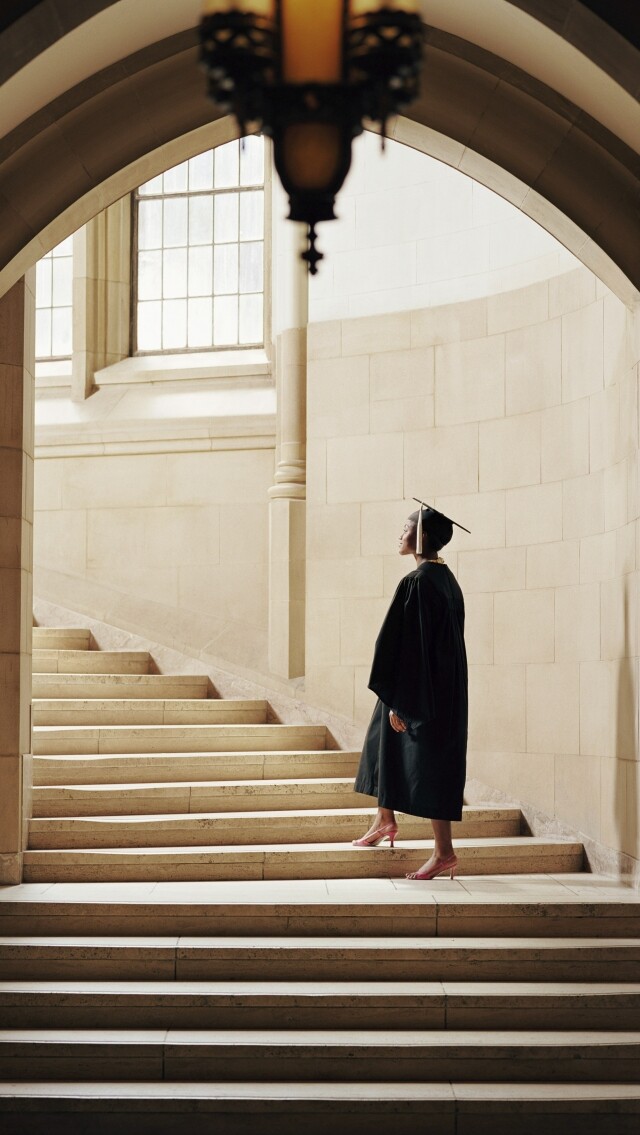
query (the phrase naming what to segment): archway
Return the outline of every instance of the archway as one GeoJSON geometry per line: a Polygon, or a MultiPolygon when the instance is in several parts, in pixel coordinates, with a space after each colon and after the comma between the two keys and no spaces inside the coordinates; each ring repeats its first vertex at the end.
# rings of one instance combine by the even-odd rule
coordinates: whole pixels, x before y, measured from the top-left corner
{"type": "MultiPolygon", "coordinates": [[[[515,6],[503,0],[492,0],[481,28],[472,20],[467,0],[448,5],[424,3],[425,18],[436,24],[427,30],[423,92],[409,119],[423,128],[418,145],[502,193],[561,240],[628,303],[637,299],[640,277],[639,261],[629,234],[635,231],[640,177],[640,159],[633,145],[638,133],[638,106],[625,88],[628,68],[621,66],[615,81],[606,72],[600,45],[609,29],[599,23],[584,40],[590,48],[580,53],[567,38],[571,28],[547,28],[540,22],[537,3],[515,6]],[[524,41],[530,66],[522,69],[524,41]]],[[[130,12],[130,0],[86,5],[87,19],[54,42],[43,26],[29,47],[30,61],[5,82],[3,92],[13,128],[0,147],[0,290],[6,291],[43,252],[132,187],[155,168],[154,152],[177,139],[212,123],[212,111],[197,64],[194,30],[199,4],[154,6],[153,28],[130,12]]],[[[4,35],[32,33],[47,4],[42,2],[4,35]]],[[[393,127],[396,139],[416,145],[409,126],[399,122],[393,127]]]]}
{"type": "MultiPolygon", "coordinates": [[[[606,27],[597,23],[581,41],[576,26],[545,26],[538,0],[515,4],[502,0],[487,0],[487,20],[480,28],[472,21],[470,0],[445,4],[427,0],[423,6],[428,28],[423,95],[409,117],[392,123],[392,136],[452,165],[503,195],[562,241],[628,305],[637,300],[640,286],[640,260],[634,247],[640,179],[640,162],[636,148],[638,109],[629,92],[630,61],[622,60],[615,76],[608,72],[606,27]],[[527,46],[527,68],[520,53],[527,46]]],[[[10,130],[0,144],[0,295],[5,295],[46,250],[171,161],[233,136],[229,119],[214,120],[197,64],[194,30],[200,7],[196,0],[177,6],[167,1],[155,3],[153,25],[134,15],[131,0],[87,2],[60,37],[45,20],[50,6],[45,0],[3,34],[21,68],[6,74],[1,96],[9,111],[10,130]]],[[[15,442],[25,426],[17,408],[7,440],[0,439],[11,459],[12,508],[27,530],[29,485],[29,441],[15,442]]],[[[17,558],[10,562],[25,620],[30,610],[30,592],[18,543],[17,558]]],[[[26,729],[25,706],[20,713],[20,651],[9,679],[18,695],[8,710],[26,729]]],[[[24,348],[13,345],[1,358],[17,371],[25,366],[24,348]]],[[[18,319],[25,297],[16,294],[6,314],[18,319]]],[[[8,796],[16,800],[17,771],[12,768],[8,796]]]]}

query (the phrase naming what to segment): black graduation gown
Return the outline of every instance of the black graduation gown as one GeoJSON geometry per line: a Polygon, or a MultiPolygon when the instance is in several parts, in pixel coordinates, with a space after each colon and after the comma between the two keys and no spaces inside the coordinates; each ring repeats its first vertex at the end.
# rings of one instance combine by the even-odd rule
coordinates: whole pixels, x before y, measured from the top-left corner
{"type": "Polygon", "coordinates": [[[380,806],[420,817],[448,820],[461,820],[466,767],[468,704],[467,662],[464,641],[464,602],[461,588],[446,565],[425,561],[401,580],[377,639],[369,687],[379,698],[367,732],[355,784],[355,791],[377,797],[380,806]],[[388,720],[390,707],[407,723],[407,732],[395,733],[388,720]]]}

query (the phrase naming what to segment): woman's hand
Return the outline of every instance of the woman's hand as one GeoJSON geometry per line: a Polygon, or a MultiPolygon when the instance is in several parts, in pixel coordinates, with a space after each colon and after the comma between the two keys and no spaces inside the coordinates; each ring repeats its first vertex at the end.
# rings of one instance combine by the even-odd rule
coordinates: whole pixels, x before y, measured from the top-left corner
{"type": "Polygon", "coordinates": [[[393,710],[389,710],[389,718],[391,726],[394,731],[401,733],[405,732],[407,728],[406,724],[393,710]]]}

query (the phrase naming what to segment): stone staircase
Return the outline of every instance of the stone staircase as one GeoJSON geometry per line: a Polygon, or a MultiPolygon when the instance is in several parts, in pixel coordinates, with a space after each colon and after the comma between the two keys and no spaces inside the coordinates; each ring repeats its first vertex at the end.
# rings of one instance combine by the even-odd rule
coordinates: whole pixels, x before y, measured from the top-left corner
{"type": "Polygon", "coordinates": [[[403,877],[429,855],[428,824],[402,816],[397,849],[354,849],[349,840],[366,829],[372,808],[351,790],[358,754],[333,749],[324,726],[278,724],[264,701],[213,698],[206,677],[153,674],[147,653],[92,650],[88,631],[34,628],[34,810],[23,885],[0,891],[0,1128],[4,1135],[132,1131],[245,1133],[333,1132],[352,1135],[390,1125],[395,1133],[465,1135],[548,1132],[625,1135],[640,1124],[640,905],[637,892],[582,872],[581,844],[524,835],[518,808],[468,806],[455,836],[462,868],[457,879],[414,884],[403,877]]]}

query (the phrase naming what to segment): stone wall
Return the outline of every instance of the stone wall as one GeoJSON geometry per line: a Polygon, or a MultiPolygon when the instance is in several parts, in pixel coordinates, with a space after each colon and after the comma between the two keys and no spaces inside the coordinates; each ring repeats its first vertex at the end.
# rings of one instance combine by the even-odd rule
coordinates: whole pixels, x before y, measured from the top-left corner
{"type": "Polygon", "coordinates": [[[397,539],[414,495],[421,495],[471,529],[471,537],[457,530],[445,555],[465,591],[470,672],[470,775],[626,856],[640,859],[638,749],[638,568],[640,564],[640,525],[638,521],[638,330],[629,311],[584,268],[510,293],[432,309],[314,324],[309,330],[308,448],[307,699],[365,724],[373,704],[366,687],[374,639],[399,577],[414,565],[396,556],[397,539]]]}
{"type": "Polygon", "coordinates": [[[36,463],[35,570],[35,591],[39,597],[196,655],[201,653],[264,672],[267,666],[268,577],[268,530],[267,495],[274,473],[274,439],[269,446],[188,452],[179,442],[165,446],[167,452],[74,456],[40,457],[36,463]]]}

